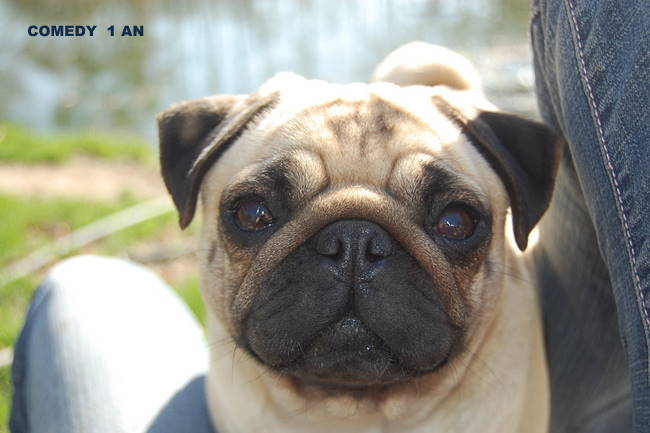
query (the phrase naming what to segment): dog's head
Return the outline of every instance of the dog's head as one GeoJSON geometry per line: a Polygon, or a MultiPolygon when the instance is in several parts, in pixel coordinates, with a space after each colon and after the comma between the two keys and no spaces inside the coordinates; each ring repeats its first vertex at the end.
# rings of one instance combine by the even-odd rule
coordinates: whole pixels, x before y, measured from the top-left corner
{"type": "Polygon", "coordinates": [[[307,385],[345,392],[389,386],[442,369],[475,338],[497,300],[505,249],[506,209],[511,207],[514,237],[520,249],[526,248],[528,234],[549,204],[560,146],[545,126],[517,117],[476,107],[471,95],[445,87],[415,86],[402,87],[387,83],[336,85],[282,73],[251,95],[210,97],[173,106],[159,117],[163,177],[179,211],[181,227],[191,222],[200,196],[203,207],[201,246],[202,289],[210,310],[244,351],[264,365],[307,385]]]}

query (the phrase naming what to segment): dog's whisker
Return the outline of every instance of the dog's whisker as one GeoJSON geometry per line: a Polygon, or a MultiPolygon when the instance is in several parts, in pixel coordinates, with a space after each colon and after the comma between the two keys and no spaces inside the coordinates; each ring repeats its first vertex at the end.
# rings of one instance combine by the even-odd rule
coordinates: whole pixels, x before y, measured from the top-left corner
{"type": "MultiPolygon", "coordinates": [[[[489,364],[485,361],[478,354],[474,354],[474,359],[479,362],[480,366],[487,371],[492,378],[503,388],[506,388],[506,385],[498,374],[491,368],[489,364]]],[[[478,372],[474,372],[473,366],[468,367],[468,372],[477,374],[478,376],[485,377],[478,372]]]]}
{"type": "Polygon", "coordinates": [[[234,384],[235,370],[235,359],[236,353],[239,347],[240,346],[236,345],[233,348],[231,362],[231,384],[234,384]]]}
{"type": "Polygon", "coordinates": [[[308,412],[319,406],[320,406],[325,403],[324,402],[323,400],[316,400],[311,403],[312,404],[307,404],[301,409],[292,412],[287,416],[290,418],[295,418],[299,416],[304,415],[308,412]]]}
{"type": "Polygon", "coordinates": [[[230,336],[226,336],[217,340],[211,341],[206,342],[204,346],[207,350],[212,350],[220,348],[226,348],[232,345],[236,345],[237,344],[235,340],[231,337],[230,336]]]}
{"type": "Polygon", "coordinates": [[[469,374],[477,376],[480,379],[485,379],[485,375],[480,372],[475,370],[477,367],[485,370],[501,387],[505,388],[506,386],[504,382],[488,363],[484,360],[483,360],[478,351],[472,350],[468,347],[464,346],[461,350],[461,354],[469,358],[467,362],[469,363],[465,371],[465,374],[469,374]]]}
{"type": "Polygon", "coordinates": [[[268,376],[273,376],[273,372],[270,368],[263,367],[258,375],[244,382],[243,385],[249,385],[259,380],[263,377],[268,376]]]}

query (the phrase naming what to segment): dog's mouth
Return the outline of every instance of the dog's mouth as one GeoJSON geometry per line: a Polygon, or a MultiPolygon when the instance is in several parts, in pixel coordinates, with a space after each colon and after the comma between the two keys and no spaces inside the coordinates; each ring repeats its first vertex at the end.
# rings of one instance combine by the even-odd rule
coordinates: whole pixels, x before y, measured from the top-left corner
{"type": "Polygon", "coordinates": [[[330,392],[350,392],[354,393],[380,389],[407,382],[416,377],[436,371],[447,362],[447,356],[431,363],[424,369],[413,368],[402,362],[382,339],[358,318],[352,315],[347,315],[326,328],[308,344],[301,348],[300,353],[291,362],[273,365],[266,362],[249,347],[248,351],[256,358],[276,371],[289,376],[306,385],[314,386],[330,392]]]}
{"type": "Polygon", "coordinates": [[[327,226],[293,251],[270,273],[259,288],[247,313],[238,326],[239,341],[257,359],[274,370],[304,383],[340,389],[355,389],[387,386],[404,382],[436,370],[445,363],[464,334],[462,324],[455,324],[447,313],[441,290],[431,276],[408,251],[377,224],[363,220],[341,220],[327,226]]]}

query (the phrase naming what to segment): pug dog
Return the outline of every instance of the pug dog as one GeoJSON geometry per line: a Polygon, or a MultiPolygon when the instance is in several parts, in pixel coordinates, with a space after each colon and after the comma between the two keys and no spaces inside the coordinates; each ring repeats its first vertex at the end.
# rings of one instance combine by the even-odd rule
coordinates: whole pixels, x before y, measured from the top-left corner
{"type": "Polygon", "coordinates": [[[547,373],[538,305],[525,253],[529,234],[550,203],[561,146],[551,131],[541,124],[499,111],[484,98],[477,72],[467,60],[452,51],[423,43],[411,43],[390,54],[377,68],[373,83],[333,84],[282,72],[251,95],[219,95],[177,104],[159,115],[160,155],[164,180],[178,210],[181,228],[191,223],[199,200],[202,205],[199,257],[202,292],[207,304],[211,358],[206,390],[212,422],[219,433],[414,432],[546,432],[549,411],[547,373]]]}

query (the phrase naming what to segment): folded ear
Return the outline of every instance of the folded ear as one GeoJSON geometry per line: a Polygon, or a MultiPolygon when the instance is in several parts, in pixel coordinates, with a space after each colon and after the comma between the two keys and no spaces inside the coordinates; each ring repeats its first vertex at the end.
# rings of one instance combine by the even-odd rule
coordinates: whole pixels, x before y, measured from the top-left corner
{"type": "Polygon", "coordinates": [[[159,114],[157,118],[158,122],[162,175],[167,188],[179,213],[180,227],[185,228],[191,221],[195,213],[197,199],[201,183],[207,171],[232,144],[237,140],[248,124],[262,112],[271,107],[274,101],[273,96],[262,97],[243,95],[219,95],[176,104],[159,114]]]}
{"type": "Polygon", "coordinates": [[[560,158],[564,147],[563,142],[551,129],[540,123],[509,114],[498,112],[480,111],[475,118],[467,119],[445,101],[439,100],[435,103],[462,128],[470,140],[500,177],[509,195],[515,239],[518,246],[522,251],[526,248],[529,234],[547,209],[551,199],[560,158]]]}

